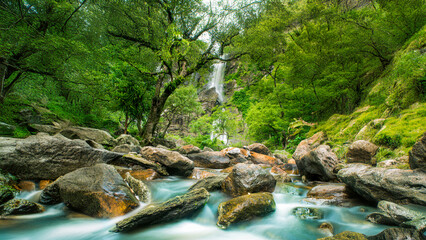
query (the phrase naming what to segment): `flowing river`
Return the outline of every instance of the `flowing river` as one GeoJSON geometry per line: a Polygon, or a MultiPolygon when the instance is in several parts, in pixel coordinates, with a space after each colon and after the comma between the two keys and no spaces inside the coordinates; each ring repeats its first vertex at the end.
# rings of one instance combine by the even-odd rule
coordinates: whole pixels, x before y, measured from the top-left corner
{"type": "MultiPolygon", "coordinates": [[[[206,206],[196,214],[190,218],[171,223],[164,224],[126,234],[114,233],[108,231],[117,222],[139,210],[135,210],[125,216],[112,219],[94,219],[71,212],[62,204],[48,207],[44,213],[10,218],[0,220],[0,239],[4,240],[15,239],[26,239],[30,240],[41,239],[45,240],[50,239],[60,240],[67,239],[131,239],[184,240],[201,239],[205,240],[232,239],[252,240],[269,239],[292,240],[315,239],[328,236],[318,228],[321,223],[328,222],[333,225],[335,233],[349,230],[369,235],[374,235],[384,230],[388,226],[373,224],[364,220],[365,216],[378,209],[365,206],[346,208],[331,206],[318,206],[304,202],[304,198],[308,191],[301,182],[295,182],[277,186],[273,194],[276,202],[276,211],[268,216],[230,226],[227,230],[222,230],[216,226],[217,215],[218,204],[231,198],[220,192],[213,192],[206,206]],[[307,206],[321,208],[324,212],[324,218],[320,220],[306,219],[299,219],[292,214],[292,210],[296,207],[304,207],[307,206]]],[[[178,195],[184,194],[187,190],[196,180],[187,179],[176,177],[169,177],[148,182],[150,188],[152,192],[153,202],[161,202],[178,195]]],[[[37,199],[38,192],[27,193],[22,193],[18,198],[37,199]]],[[[143,208],[146,204],[139,208],[143,208]]]]}

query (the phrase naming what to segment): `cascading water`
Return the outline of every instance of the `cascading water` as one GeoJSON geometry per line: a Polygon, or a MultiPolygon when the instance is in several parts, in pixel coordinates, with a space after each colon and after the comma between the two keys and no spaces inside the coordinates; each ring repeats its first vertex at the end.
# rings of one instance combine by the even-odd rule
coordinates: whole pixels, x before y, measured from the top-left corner
{"type": "MultiPolygon", "coordinates": [[[[211,73],[209,82],[207,86],[208,90],[209,89],[214,87],[218,95],[218,101],[223,104],[224,98],[224,81],[226,62],[218,60],[217,62],[213,64],[213,72],[211,73]]],[[[228,142],[228,138],[226,132],[221,134],[217,134],[212,131],[210,137],[212,141],[215,137],[216,138],[221,141],[226,145],[228,142]]],[[[216,121],[213,122],[213,127],[216,127],[219,123],[216,121]]],[[[221,58],[223,59],[227,57],[226,55],[222,55],[221,58]]]]}

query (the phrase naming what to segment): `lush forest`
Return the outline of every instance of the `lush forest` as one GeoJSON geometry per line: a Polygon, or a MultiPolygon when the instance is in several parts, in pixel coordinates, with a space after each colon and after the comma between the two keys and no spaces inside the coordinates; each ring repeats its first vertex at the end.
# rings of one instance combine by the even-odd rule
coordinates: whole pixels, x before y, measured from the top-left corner
{"type": "Polygon", "coordinates": [[[218,149],[225,144],[212,136],[226,134],[234,145],[243,145],[254,141],[261,142],[274,149],[285,149],[292,152],[300,141],[318,131],[324,130],[336,144],[355,139],[360,129],[374,119],[386,119],[387,129],[369,134],[374,143],[393,149],[401,148],[404,155],[424,131],[426,82],[425,67],[426,3],[422,0],[321,0],[208,1],[194,0],[144,0],[122,1],[70,0],[14,0],[0,2],[0,121],[17,127],[12,134],[16,137],[25,137],[36,132],[31,124],[69,124],[104,129],[117,136],[129,132],[147,145],[164,138],[218,149]],[[226,92],[225,99],[207,109],[202,107],[198,95],[207,87],[213,66],[218,60],[226,63],[224,84],[226,92]]]}

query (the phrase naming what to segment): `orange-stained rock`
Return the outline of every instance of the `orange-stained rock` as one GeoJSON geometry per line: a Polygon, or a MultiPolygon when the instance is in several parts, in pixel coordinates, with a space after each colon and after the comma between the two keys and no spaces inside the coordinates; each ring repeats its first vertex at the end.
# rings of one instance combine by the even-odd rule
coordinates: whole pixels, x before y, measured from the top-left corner
{"type": "Polygon", "coordinates": [[[295,160],[293,159],[289,159],[287,163],[290,164],[296,164],[295,160]]]}
{"type": "Polygon", "coordinates": [[[20,181],[18,184],[19,189],[23,191],[34,191],[35,189],[35,183],[31,181],[20,181]]]}
{"type": "Polygon", "coordinates": [[[39,189],[42,190],[48,186],[48,185],[54,181],[50,180],[41,180],[39,183],[39,189]]]}
{"type": "Polygon", "coordinates": [[[144,169],[146,170],[142,170],[130,171],[130,175],[135,178],[139,180],[145,180],[150,181],[161,177],[161,175],[154,170],[152,169],[144,169]]]}
{"type": "Polygon", "coordinates": [[[262,154],[254,152],[250,152],[251,156],[251,161],[256,164],[265,164],[271,166],[282,164],[283,164],[282,161],[276,158],[272,157],[262,154]]]}
{"type": "Polygon", "coordinates": [[[248,148],[251,152],[254,152],[262,154],[271,156],[271,151],[264,145],[259,143],[256,143],[249,145],[248,148]]]}
{"type": "Polygon", "coordinates": [[[229,147],[220,151],[225,154],[231,154],[238,153],[242,154],[243,157],[248,158],[250,155],[250,151],[247,150],[242,148],[229,147]]]}
{"type": "Polygon", "coordinates": [[[277,166],[275,166],[271,168],[271,173],[276,174],[274,177],[277,181],[278,182],[291,182],[291,180],[290,176],[288,176],[287,172],[281,168],[277,166]]]}
{"type": "Polygon", "coordinates": [[[233,166],[229,167],[220,171],[220,172],[225,173],[231,173],[233,168],[233,166]]]}
{"type": "Polygon", "coordinates": [[[198,169],[194,169],[192,173],[188,178],[200,180],[201,179],[212,176],[216,176],[216,174],[206,171],[198,169]]]}
{"type": "Polygon", "coordinates": [[[178,151],[180,152],[178,153],[185,154],[200,153],[201,151],[201,149],[193,145],[187,145],[180,147],[178,151]]]}

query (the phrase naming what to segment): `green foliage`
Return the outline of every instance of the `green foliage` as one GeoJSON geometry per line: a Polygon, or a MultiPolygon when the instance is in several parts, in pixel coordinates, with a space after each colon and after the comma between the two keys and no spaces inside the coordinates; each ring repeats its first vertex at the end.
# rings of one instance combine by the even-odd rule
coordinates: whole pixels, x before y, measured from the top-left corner
{"type": "Polygon", "coordinates": [[[238,109],[240,111],[245,118],[249,110],[252,106],[253,104],[253,100],[250,99],[250,96],[247,88],[245,88],[241,90],[234,93],[231,99],[231,103],[233,103],[238,109]]]}
{"type": "Polygon", "coordinates": [[[31,135],[31,134],[28,130],[28,129],[22,127],[18,127],[14,130],[13,137],[18,138],[25,138],[31,135]]]}
{"type": "Polygon", "coordinates": [[[377,163],[387,160],[392,159],[396,157],[396,153],[390,149],[388,148],[382,147],[381,146],[374,157],[375,158],[377,163]]]}

